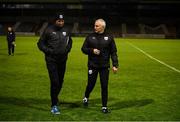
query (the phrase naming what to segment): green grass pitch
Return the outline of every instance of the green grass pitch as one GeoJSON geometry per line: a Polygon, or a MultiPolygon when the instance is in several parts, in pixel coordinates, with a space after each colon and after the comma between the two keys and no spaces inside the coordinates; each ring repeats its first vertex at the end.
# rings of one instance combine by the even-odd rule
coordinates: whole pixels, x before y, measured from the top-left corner
{"type": "Polygon", "coordinates": [[[56,116],[50,114],[49,78],[44,59],[43,53],[38,50],[36,44],[39,37],[16,37],[16,45],[15,56],[7,56],[7,44],[5,36],[1,36],[0,39],[0,121],[17,120],[29,121],[36,120],[60,121],[70,120],[76,120],[78,121],[85,120],[99,121],[97,120],[106,121],[123,120],[127,121],[136,120],[173,120],[175,121],[180,120],[180,73],[171,69],[164,65],[156,61],[151,59],[135,48],[130,45],[131,43],[155,58],[179,70],[180,70],[180,40],[162,39],[127,39],[117,38],[115,39],[118,50],[118,56],[120,65],[118,74],[110,72],[109,89],[109,98],[108,105],[112,112],[108,114],[101,113],[101,106],[100,83],[98,78],[95,88],[90,97],[90,104],[88,108],[83,108],[82,102],[87,80],[87,57],[81,51],[81,47],[85,37],[77,38],[73,37],[73,47],[68,58],[67,67],[64,84],[61,92],[59,96],[60,102],[61,114],[56,116]]]}

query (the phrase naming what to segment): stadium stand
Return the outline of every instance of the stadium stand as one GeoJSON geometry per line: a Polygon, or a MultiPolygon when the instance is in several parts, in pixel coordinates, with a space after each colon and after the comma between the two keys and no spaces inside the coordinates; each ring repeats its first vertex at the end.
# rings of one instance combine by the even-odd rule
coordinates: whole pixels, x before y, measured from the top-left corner
{"type": "Polygon", "coordinates": [[[29,22],[21,22],[23,23],[19,23],[21,24],[17,27],[16,32],[33,32],[33,28],[36,26],[35,23],[29,22]]]}
{"type": "Polygon", "coordinates": [[[127,33],[130,34],[140,34],[140,30],[138,26],[138,24],[126,24],[127,29],[127,33]]]}
{"type": "Polygon", "coordinates": [[[84,36],[93,31],[93,24],[95,19],[100,18],[104,18],[107,23],[107,31],[113,34],[118,37],[136,37],[169,38],[175,38],[179,37],[180,27],[178,23],[180,23],[180,2],[177,0],[121,0],[106,0],[102,2],[93,0],[75,0],[77,1],[69,0],[70,1],[62,0],[44,0],[37,1],[27,0],[7,0],[1,2],[0,9],[0,34],[2,35],[6,33],[7,26],[12,25],[18,34],[35,35],[40,35],[47,26],[52,23],[52,19],[54,14],[62,10],[66,17],[66,24],[71,31],[74,36],[84,36]]]}

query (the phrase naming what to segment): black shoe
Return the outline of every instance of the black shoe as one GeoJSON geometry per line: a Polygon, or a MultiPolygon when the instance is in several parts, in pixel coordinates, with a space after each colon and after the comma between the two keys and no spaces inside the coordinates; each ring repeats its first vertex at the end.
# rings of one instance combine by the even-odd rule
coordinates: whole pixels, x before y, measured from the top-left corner
{"type": "Polygon", "coordinates": [[[86,108],[88,105],[88,98],[84,97],[83,100],[83,104],[86,108]]]}
{"type": "Polygon", "coordinates": [[[109,113],[108,108],[106,107],[102,107],[102,112],[105,113],[109,113]]]}

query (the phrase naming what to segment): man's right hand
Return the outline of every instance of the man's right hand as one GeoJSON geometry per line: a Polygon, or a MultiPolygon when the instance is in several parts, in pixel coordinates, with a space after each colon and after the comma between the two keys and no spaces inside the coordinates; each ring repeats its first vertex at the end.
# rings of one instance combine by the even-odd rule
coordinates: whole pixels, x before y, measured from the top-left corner
{"type": "Polygon", "coordinates": [[[93,53],[97,55],[101,54],[100,53],[100,50],[96,49],[93,49],[93,53]]]}
{"type": "Polygon", "coordinates": [[[117,73],[118,70],[119,69],[113,66],[112,69],[113,73],[117,73]]]}

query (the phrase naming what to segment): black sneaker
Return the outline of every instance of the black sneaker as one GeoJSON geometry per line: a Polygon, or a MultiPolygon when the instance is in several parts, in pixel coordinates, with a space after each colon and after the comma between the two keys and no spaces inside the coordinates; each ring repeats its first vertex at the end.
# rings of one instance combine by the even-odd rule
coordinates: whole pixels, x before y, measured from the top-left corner
{"type": "Polygon", "coordinates": [[[102,107],[102,112],[105,113],[109,113],[108,108],[106,107],[102,107]]]}
{"type": "Polygon", "coordinates": [[[86,108],[88,105],[88,98],[84,97],[83,100],[83,104],[86,108]]]}

